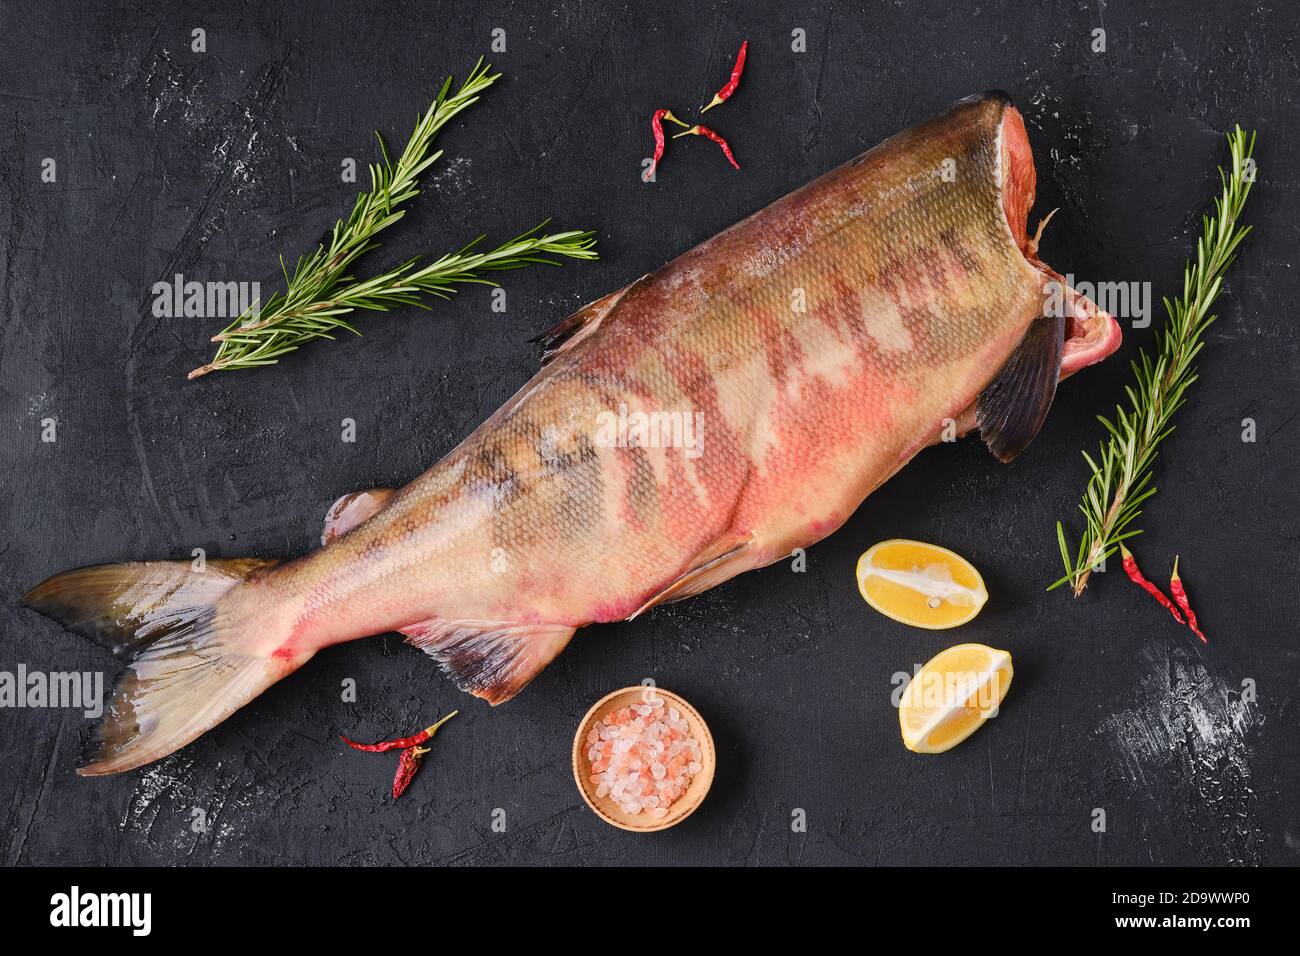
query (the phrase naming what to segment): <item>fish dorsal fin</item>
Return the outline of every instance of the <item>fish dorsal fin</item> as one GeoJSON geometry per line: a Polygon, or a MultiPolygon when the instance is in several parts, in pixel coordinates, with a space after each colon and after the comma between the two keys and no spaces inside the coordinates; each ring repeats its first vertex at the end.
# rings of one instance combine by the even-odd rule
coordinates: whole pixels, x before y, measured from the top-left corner
{"type": "Polygon", "coordinates": [[[400,629],[409,642],[434,658],[462,689],[495,705],[510,699],[532,680],[567,644],[575,631],[575,627],[559,624],[529,624],[475,620],[432,619],[400,629]]]}
{"type": "Polygon", "coordinates": [[[704,592],[753,567],[750,545],[752,539],[746,538],[737,543],[733,540],[713,547],[698,557],[697,564],[676,578],[672,582],[649,599],[627,619],[631,620],[654,606],[684,599],[704,592]]]}
{"type": "Polygon", "coordinates": [[[995,456],[1002,462],[1009,462],[1025,449],[1039,431],[1052,404],[1059,376],[1066,318],[1062,315],[1057,317],[1043,316],[1031,323],[1020,343],[994,379],[979,396],[976,407],[976,421],[981,436],[995,456]]]}
{"type": "Polygon", "coordinates": [[[621,299],[636,283],[631,284],[593,301],[534,339],[541,347],[541,364],[544,368],[557,356],[571,349],[595,332],[603,320],[621,299]]]}
{"type": "Polygon", "coordinates": [[[331,505],[326,515],[321,540],[322,545],[326,545],[365,521],[384,508],[395,493],[394,489],[379,488],[355,492],[342,496],[331,505]]]}

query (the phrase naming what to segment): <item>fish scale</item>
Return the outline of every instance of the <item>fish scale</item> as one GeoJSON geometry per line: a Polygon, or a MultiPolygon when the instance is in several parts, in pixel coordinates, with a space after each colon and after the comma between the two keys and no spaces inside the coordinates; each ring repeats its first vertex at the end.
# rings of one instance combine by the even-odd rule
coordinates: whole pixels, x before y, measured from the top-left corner
{"type": "MultiPolygon", "coordinates": [[[[99,734],[99,752],[83,773],[112,773],[145,763],[181,747],[330,644],[396,629],[437,659],[463,688],[496,704],[514,696],[588,623],[623,620],[785,557],[835,531],[870,493],[937,437],[946,420],[974,423],[999,458],[1015,456],[1043,423],[1059,374],[1066,319],[1044,315],[1045,282],[1057,276],[1037,259],[1023,220],[1033,200],[1034,174],[1023,122],[1004,94],[960,101],[947,113],[894,137],[571,317],[548,339],[546,364],[516,395],[438,463],[400,491],[376,490],[347,496],[330,509],[324,548],[292,562],[210,562],[216,575],[200,581],[168,562],[103,565],[55,576],[26,595],[28,605],[135,654],[99,734]]],[[[1089,304],[1081,327],[1115,322],[1089,304]]],[[[1119,343],[1107,329],[1093,359],[1103,358],[1119,343]]]]}

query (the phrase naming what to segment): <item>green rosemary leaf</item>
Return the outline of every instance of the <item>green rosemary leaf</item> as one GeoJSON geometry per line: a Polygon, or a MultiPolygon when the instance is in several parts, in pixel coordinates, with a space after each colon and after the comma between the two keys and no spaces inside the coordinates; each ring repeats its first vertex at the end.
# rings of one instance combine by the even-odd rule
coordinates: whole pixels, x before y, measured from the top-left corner
{"type": "Polygon", "coordinates": [[[1058,519],[1056,526],[1059,547],[1063,562],[1067,568],[1071,566],[1071,561],[1062,523],[1058,519]]]}

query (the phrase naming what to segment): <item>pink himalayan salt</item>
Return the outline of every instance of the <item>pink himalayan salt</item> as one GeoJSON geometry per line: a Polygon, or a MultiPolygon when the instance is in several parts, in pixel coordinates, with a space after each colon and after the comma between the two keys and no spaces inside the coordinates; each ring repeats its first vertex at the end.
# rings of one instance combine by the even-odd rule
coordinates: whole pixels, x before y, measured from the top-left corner
{"type": "Polygon", "coordinates": [[[638,815],[644,812],[657,819],[665,817],[671,805],[684,794],[692,778],[702,770],[702,755],[698,741],[690,735],[688,723],[676,707],[666,707],[663,700],[618,708],[596,722],[586,738],[586,752],[597,797],[609,797],[629,814],[638,815]]]}

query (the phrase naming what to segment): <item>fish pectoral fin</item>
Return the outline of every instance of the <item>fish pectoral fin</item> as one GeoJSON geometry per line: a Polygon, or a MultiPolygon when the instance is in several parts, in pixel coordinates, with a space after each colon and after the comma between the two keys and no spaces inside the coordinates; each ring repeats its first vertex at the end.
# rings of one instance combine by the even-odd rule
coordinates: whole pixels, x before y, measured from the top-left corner
{"type": "Polygon", "coordinates": [[[360,491],[344,495],[336,500],[327,511],[321,538],[322,547],[365,521],[384,508],[395,493],[394,489],[379,488],[360,491]]]}
{"type": "Polygon", "coordinates": [[[410,643],[432,656],[462,689],[495,705],[508,700],[520,691],[565,647],[575,631],[574,627],[561,624],[530,624],[476,620],[431,619],[400,629],[410,643]]]}
{"type": "Polygon", "coordinates": [[[1052,404],[1060,373],[1066,318],[1062,315],[1057,317],[1043,316],[1031,323],[1020,343],[994,379],[980,395],[976,405],[976,420],[981,436],[995,456],[1002,462],[1009,462],[1025,449],[1039,431],[1052,404]]]}
{"type": "Polygon", "coordinates": [[[699,563],[679,576],[647,601],[626,619],[631,620],[655,606],[680,600],[700,594],[753,567],[750,552],[752,539],[747,538],[737,544],[731,543],[712,549],[713,557],[708,550],[701,557],[699,563]]]}
{"type": "Polygon", "coordinates": [[[544,368],[557,356],[575,347],[580,342],[590,336],[619,301],[636,282],[595,300],[544,332],[533,340],[541,345],[541,364],[544,368]]]}

